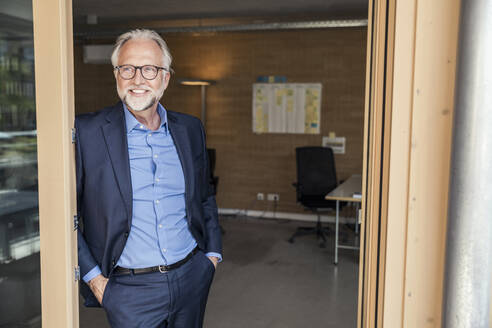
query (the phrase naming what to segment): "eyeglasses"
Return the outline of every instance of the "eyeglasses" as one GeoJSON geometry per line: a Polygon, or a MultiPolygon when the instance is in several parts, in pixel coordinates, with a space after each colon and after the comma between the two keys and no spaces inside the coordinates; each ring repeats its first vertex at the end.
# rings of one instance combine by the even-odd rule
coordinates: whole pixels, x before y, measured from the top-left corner
{"type": "Polygon", "coordinates": [[[163,70],[169,72],[166,68],[153,65],[136,66],[130,65],[120,65],[113,68],[117,70],[119,74],[124,80],[129,80],[134,78],[137,70],[140,69],[142,76],[147,80],[152,80],[156,78],[159,70],[163,70]]]}

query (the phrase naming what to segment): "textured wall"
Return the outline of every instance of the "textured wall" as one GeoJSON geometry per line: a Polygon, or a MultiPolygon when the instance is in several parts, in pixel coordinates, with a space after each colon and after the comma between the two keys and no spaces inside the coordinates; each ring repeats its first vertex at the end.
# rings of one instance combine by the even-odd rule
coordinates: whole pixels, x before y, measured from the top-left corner
{"type": "MultiPolygon", "coordinates": [[[[162,101],[166,108],[194,115],[200,117],[200,87],[179,86],[177,79],[187,77],[216,80],[217,84],[208,88],[207,103],[208,108],[207,123],[208,146],[217,149],[216,175],[220,177],[217,200],[220,208],[245,208],[262,210],[269,206],[267,202],[255,202],[257,192],[281,194],[277,210],[285,212],[298,212],[302,210],[295,200],[295,191],[291,184],[296,180],[295,147],[310,145],[321,145],[322,136],[332,131],[346,138],[346,155],[336,155],[338,179],[347,179],[351,174],[362,172],[364,88],[365,78],[366,28],[346,28],[323,30],[227,33],[173,34],[165,36],[174,58],[175,73],[162,101]],[[258,75],[283,75],[292,83],[321,82],[323,87],[322,96],[321,135],[270,134],[256,135],[252,133],[252,85],[258,75]]],[[[117,101],[114,79],[110,65],[87,65],[82,63],[82,47],[76,44],[75,68],[76,108],[77,113],[94,111],[117,101]]]]}

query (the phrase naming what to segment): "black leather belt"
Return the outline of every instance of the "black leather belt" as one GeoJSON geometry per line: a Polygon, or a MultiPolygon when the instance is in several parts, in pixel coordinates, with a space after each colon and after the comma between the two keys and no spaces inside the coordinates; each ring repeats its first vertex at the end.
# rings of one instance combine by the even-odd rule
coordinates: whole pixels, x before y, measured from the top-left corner
{"type": "Polygon", "coordinates": [[[131,274],[143,274],[148,273],[159,272],[164,273],[178,268],[187,262],[199,251],[199,247],[195,247],[185,258],[177,262],[170,265],[161,265],[152,267],[144,268],[131,269],[120,267],[119,266],[114,269],[113,273],[118,275],[131,274]]]}

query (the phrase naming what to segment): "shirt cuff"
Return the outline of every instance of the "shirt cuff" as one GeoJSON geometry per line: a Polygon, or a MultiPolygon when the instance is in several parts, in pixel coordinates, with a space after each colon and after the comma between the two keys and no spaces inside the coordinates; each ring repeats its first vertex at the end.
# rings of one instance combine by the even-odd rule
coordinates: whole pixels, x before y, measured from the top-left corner
{"type": "Polygon", "coordinates": [[[209,252],[204,255],[209,256],[217,257],[218,259],[219,264],[221,261],[222,263],[222,255],[218,253],[213,252],[209,252]]]}
{"type": "Polygon", "coordinates": [[[97,276],[102,273],[99,267],[99,266],[96,265],[95,267],[90,270],[87,274],[83,276],[83,280],[87,283],[91,280],[97,276]]]}

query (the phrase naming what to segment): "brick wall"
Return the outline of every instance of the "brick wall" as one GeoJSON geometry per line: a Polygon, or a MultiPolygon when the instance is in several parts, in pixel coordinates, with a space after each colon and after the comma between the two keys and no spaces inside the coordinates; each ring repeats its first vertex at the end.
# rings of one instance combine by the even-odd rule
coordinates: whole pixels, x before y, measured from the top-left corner
{"type": "MultiPolygon", "coordinates": [[[[366,47],[366,28],[343,28],[325,30],[182,34],[172,34],[165,36],[174,58],[173,66],[176,72],[161,102],[167,108],[200,117],[200,87],[180,86],[176,79],[187,77],[216,80],[217,84],[208,88],[207,99],[207,124],[208,146],[217,149],[216,175],[220,177],[217,200],[220,208],[243,208],[263,210],[271,203],[255,201],[257,192],[280,194],[280,199],[277,210],[284,212],[302,212],[302,208],[295,202],[295,191],[291,184],[296,180],[295,147],[310,145],[321,145],[322,136],[334,132],[339,136],[346,136],[346,155],[336,155],[337,174],[339,179],[346,179],[352,174],[362,172],[364,92],[366,47]],[[322,82],[321,135],[271,134],[256,135],[252,133],[252,85],[258,75],[285,75],[289,83],[322,82]]],[[[82,63],[82,47],[78,43],[75,47],[75,89],[77,113],[93,111],[114,103],[118,100],[111,65],[90,65],[82,63]]]]}

